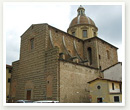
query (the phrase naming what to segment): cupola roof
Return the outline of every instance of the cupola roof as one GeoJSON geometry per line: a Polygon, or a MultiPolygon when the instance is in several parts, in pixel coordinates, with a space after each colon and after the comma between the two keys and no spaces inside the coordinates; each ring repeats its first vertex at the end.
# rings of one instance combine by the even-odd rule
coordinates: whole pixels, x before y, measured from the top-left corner
{"type": "Polygon", "coordinates": [[[96,27],[95,23],[94,22],[91,18],[86,16],[85,12],[85,8],[84,10],[83,6],[79,5],[81,6],[77,9],[78,14],[77,15],[71,22],[69,26],[69,28],[77,25],[83,25],[81,24],[85,25],[83,24],[90,25],[96,27]]]}

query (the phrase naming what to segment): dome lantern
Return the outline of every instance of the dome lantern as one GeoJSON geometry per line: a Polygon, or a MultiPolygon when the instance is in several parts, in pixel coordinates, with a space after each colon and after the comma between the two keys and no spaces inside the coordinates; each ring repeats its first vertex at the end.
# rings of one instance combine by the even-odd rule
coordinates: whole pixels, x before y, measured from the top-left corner
{"type": "Polygon", "coordinates": [[[80,5],[81,6],[77,9],[78,15],[85,15],[85,9],[80,5]]]}

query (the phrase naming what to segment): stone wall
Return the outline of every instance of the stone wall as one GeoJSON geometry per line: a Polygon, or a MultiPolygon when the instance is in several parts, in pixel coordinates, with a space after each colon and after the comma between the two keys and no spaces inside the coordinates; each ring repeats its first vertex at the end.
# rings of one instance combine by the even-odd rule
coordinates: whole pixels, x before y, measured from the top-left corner
{"type": "Polygon", "coordinates": [[[113,46],[99,39],[97,39],[98,45],[98,55],[100,55],[99,64],[100,67],[101,65],[101,70],[105,69],[117,63],[118,61],[117,52],[117,48],[116,48],[113,46]],[[108,59],[107,51],[109,51],[109,57],[108,59]]]}
{"type": "Polygon", "coordinates": [[[87,82],[94,79],[98,77],[100,77],[101,74],[100,74],[99,70],[85,66],[74,63],[63,61],[60,60],[60,102],[67,103],[80,103],[89,102],[89,96],[88,98],[89,94],[88,84],[87,82]]]}
{"type": "Polygon", "coordinates": [[[84,59],[88,60],[89,62],[89,64],[88,65],[92,67],[99,68],[98,64],[98,60],[97,55],[98,54],[97,43],[96,39],[90,39],[89,41],[89,39],[85,41],[84,44],[84,59]],[[91,65],[88,57],[88,49],[90,46],[92,53],[92,63],[91,65]]]}
{"type": "MultiPolygon", "coordinates": [[[[68,56],[66,51],[66,49],[70,52],[71,55],[73,56],[77,56],[76,52],[74,48],[74,40],[75,40],[77,48],[77,50],[81,58],[83,59],[83,41],[73,36],[69,35],[69,34],[57,29],[50,26],[49,27],[49,31],[51,31],[53,43],[55,47],[56,46],[59,47],[59,52],[63,52],[65,54],[66,58],[66,61],[68,57],[66,56],[68,56]],[[64,46],[63,41],[63,37],[64,35],[64,39],[66,46],[66,48],[65,50],[65,47],[64,46]]],[[[50,40],[48,40],[48,49],[50,45],[50,40]]]]}
{"type": "Polygon", "coordinates": [[[91,37],[97,36],[97,30],[98,31],[97,27],[89,25],[83,24],[85,25],[81,24],[78,24],[78,27],[77,25],[72,27],[67,30],[68,33],[72,35],[72,32],[75,32],[75,36],[79,38],[85,40],[83,39],[93,38],[91,37]],[[83,36],[83,30],[87,30],[87,37],[85,38],[83,36]],[[96,35],[94,35],[94,31],[95,33],[96,35]]]}
{"type": "Polygon", "coordinates": [[[13,64],[12,83],[11,81],[12,91],[12,97],[14,97],[16,101],[17,100],[23,99],[21,100],[27,99],[27,90],[31,91],[31,100],[58,100],[61,102],[89,102],[88,97],[88,91],[87,82],[97,77],[101,76],[98,69],[97,69],[101,64],[102,68],[105,68],[117,61],[116,51],[115,48],[111,48],[111,46],[106,44],[102,44],[101,42],[96,39],[91,40],[91,43],[89,40],[85,41],[82,40],[71,35],[46,24],[37,24],[29,27],[29,29],[21,36],[21,40],[20,59],[18,62],[14,62],[13,64]],[[91,47],[93,51],[92,60],[93,58],[93,64],[89,67],[82,64],[72,62],[69,58],[70,57],[67,52],[68,51],[71,55],[72,57],[77,56],[78,51],[78,53],[83,60],[88,58],[87,57],[87,47],[91,47]],[[67,62],[62,61],[58,61],[60,53],[63,53],[65,57],[64,60],[67,60],[67,62]],[[106,48],[110,51],[110,60],[109,62],[106,58],[106,48]],[[100,64],[98,57],[99,53],[101,55],[101,59],[100,64]],[[76,51],[75,52],[74,44],[74,40],[77,48],[77,52],[76,51]],[[33,38],[33,48],[31,48],[31,41],[33,38]],[[63,41],[63,37],[64,35],[64,40],[66,45],[66,49],[63,41]],[[52,36],[50,37],[50,31],[52,36]],[[67,63],[70,62],[72,63],[67,63]]]}
{"type": "MultiPolygon", "coordinates": [[[[65,59],[68,60],[70,58],[67,53],[66,50],[67,49],[73,57],[76,56],[78,56],[75,50],[74,45],[74,40],[77,48],[77,51],[81,58],[86,61],[87,60],[89,61],[88,57],[88,53],[87,49],[90,47],[92,50],[92,64],[89,62],[84,65],[88,65],[92,67],[99,68],[102,70],[109,67],[110,66],[117,63],[118,62],[117,57],[117,48],[101,39],[97,37],[95,37],[88,39],[84,40],[84,41],[80,39],[59,30],[51,26],[49,26],[48,31],[49,31],[48,34],[51,30],[52,39],[54,46],[60,47],[59,48],[59,53],[61,53],[61,52],[65,54],[65,59]],[[64,40],[66,45],[66,49],[64,46],[63,41],[63,37],[64,35],[64,40]],[[109,52],[109,57],[108,59],[107,52],[108,50],[109,52]]],[[[50,39],[48,39],[48,43],[47,46],[48,48],[53,47],[50,44],[50,39]]],[[[81,62],[80,58],[79,61],[80,62],[81,62]]]]}
{"type": "Polygon", "coordinates": [[[100,68],[102,70],[107,68],[111,66],[112,65],[116,64],[118,62],[117,57],[118,59],[117,54],[117,48],[108,43],[107,43],[99,38],[95,37],[90,39],[85,40],[84,45],[84,57],[86,60],[90,60],[88,58],[88,54],[87,49],[90,47],[92,50],[92,64],[88,66],[91,66],[96,68],[100,68]],[[108,50],[108,54],[107,52],[108,50]]]}

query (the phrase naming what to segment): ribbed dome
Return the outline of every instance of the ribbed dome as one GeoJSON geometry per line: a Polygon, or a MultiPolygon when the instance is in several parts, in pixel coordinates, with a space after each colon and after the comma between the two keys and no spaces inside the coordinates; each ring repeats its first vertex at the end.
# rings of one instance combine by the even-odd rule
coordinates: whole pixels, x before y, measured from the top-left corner
{"type": "Polygon", "coordinates": [[[95,24],[94,22],[90,17],[86,16],[85,12],[85,8],[83,8],[80,4],[80,6],[77,10],[77,15],[71,22],[68,29],[67,28],[67,33],[68,33],[76,37],[84,40],[85,39],[91,38],[97,36],[97,33],[98,29],[95,24]]]}
{"type": "Polygon", "coordinates": [[[77,10],[78,14],[77,12],[77,17],[74,18],[71,22],[69,26],[69,28],[74,26],[82,24],[82,25],[87,24],[85,25],[90,25],[96,27],[96,26],[94,22],[91,18],[87,17],[85,13],[85,9],[80,5],[80,6],[77,10]]]}
{"type": "Polygon", "coordinates": [[[82,24],[86,24],[91,25],[96,27],[94,21],[90,18],[84,15],[79,15],[73,19],[70,24],[69,28],[76,25],[82,24]]]}

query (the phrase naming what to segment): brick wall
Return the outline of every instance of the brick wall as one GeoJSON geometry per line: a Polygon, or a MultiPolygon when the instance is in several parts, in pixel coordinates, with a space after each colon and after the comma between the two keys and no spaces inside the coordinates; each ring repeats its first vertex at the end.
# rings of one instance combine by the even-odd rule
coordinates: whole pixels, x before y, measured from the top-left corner
{"type": "Polygon", "coordinates": [[[59,74],[59,65],[58,60],[59,56],[58,52],[59,54],[59,50],[56,46],[55,48],[52,48],[45,51],[45,58],[44,73],[45,81],[44,88],[46,88],[45,95],[46,93],[45,99],[52,100],[59,100],[58,95],[59,90],[58,92],[59,87],[58,89],[59,85],[58,86],[59,82],[59,78],[58,80],[59,74]]]}
{"type": "Polygon", "coordinates": [[[12,97],[15,97],[15,100],[26,99],[27,97],[27,90],[31,90],[31,100],[47,100],[45,99],[52,100],[58,100],[58,96],[57,91],[58,93],[58,86],[57,88],[58,83],[58,79],[57,81],[58,75],[58,61],[59,49],[56,47],[53,48],[51,47],[48,48],[48,39],[49,41],[48,32],[48,25],[46,24],[39,24],[37,25],[32,25],[21,37],[21,42],[20,59],[18,62],[14,62],[13,65],[14,71],[13,69],[12,88],[12,97]],[[34,39],[33,49],[31,49],[30,39],[34,39]],[[17,87],[14,89],[15,85],[17,87]]]}
{"type": "MultiPolygon", "coordinates": [[[[43,98],[44,92],[42,91],[45,91],[45,87],[43,86],[45,82],[44,73],[45,57],[45,39],[47,35],[47,30],[48,26],[45,24],[46,25],[40,24],[42,25],[32,25],[21,37],[21,42],[20,57],[18,69],[18,71],[13,71],[13,75],[14,73],[16,77],[17,76],[16,96],[16,100],[22,99],[26,99],[26,93],[28,89],[31,89],[32,94],[31,99],[36,100],[42,100],[43,98]],[[34,38],[34,47],[32,50],[30,47],[30,39],[34,38]],[[32,85],[32,88],[28,88],[24,87],[28,84],[28,81],[30,81],[32,85]]],[[[14,65],[14,69],[16,68],[14,65]]]]}

